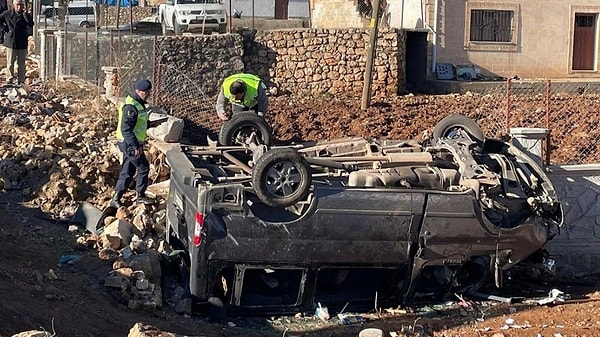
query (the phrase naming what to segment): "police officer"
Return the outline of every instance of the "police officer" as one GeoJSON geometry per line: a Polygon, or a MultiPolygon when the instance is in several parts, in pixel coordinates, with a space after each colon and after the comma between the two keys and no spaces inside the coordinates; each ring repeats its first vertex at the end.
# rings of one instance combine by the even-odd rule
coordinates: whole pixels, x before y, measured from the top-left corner
{"type": "Polygon", "coordinates": [[[227,104],[230,103],[233,114],[243,111],[248,111],[252,110],[262,117],[268,112],[268,99],[266,93],[266,86],[257,75],[242,73],[229,76],[224,80],[219,94],[217,99],[216,108],[218,117],[222,120],[227,120],[231,117],[226,111],[227,104]]]}
{"type": "Polygon", "coordinates": [[[123,155],[123,161],[120,173],[115,188],[115,192],[110,204],[113,207],[121,207],[120,200],[130,183],[135,173],[136,175],[136,183],[135,187],[137,194],[136,203],[149,205],[153,204],[153,200],[146,197],[145,193],[148,185],[149,163],[142,148],[146,138],[146,133],[148,126],[148,113],[146,109],[147,100],[151,92],[152,86],[149,80],[143,79],[136,82],[134,88],[134,92],[125,98],[125,103],[119,108],[118,123],[116,133],[118,141],[118,146],[123,155]]]}

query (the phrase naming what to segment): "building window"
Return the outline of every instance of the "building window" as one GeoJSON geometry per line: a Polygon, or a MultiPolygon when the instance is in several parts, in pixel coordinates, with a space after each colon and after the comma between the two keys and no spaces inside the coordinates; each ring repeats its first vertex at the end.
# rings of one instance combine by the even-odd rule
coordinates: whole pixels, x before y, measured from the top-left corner
{"type": "Polygon", "coordinates": [[[512,42],[512,30],[513,12],[504,10],[471,10],[470,36],[470,40],[473,41],[498,42],[512,42]]]}
{"type": "Polygon", "coordinates": [[[517,51],[517,45],[519,8],[518,4],[492,2],[466,2],[465,29],[465,49],[470,50],[503,51],[517,51]]]}

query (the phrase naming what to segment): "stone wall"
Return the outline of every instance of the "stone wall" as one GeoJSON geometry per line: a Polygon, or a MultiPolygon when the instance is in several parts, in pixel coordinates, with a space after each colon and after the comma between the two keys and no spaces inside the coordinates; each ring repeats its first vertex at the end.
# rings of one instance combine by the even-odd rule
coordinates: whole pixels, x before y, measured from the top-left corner
{"type": "MultiPolygon", "coordinates": [[[[261,76],[269,86],[284,92],[296,92],[301,88],[315,94],[327,93],[334,94],[346,91],[362,92],[363,87],[369,36],[368,29],[301,29],[295,30],[261,31],[252,37],[245,36],[244,63],[247,71],[261,76]]],[[[376,57],[374,65],[372,92],[404,92],[405,75],[404,66],[404,54],[405,39],[403,31],[392,30],[379,33],[376,57]]]]}
{"type": "MultiPolygon", "coordinates": [[[[196,82],[207,96],[214,95],[222,79],[229,75],[243,70],[259,75],[271,89],[272,93],[296,92],[301,90],[316,94],[328,93],[335,94],[347,91],[361,93],[363,87],[369,36],[367,29],[298,29],[297,30],[257,31],[246,30],[241,34],[169,36],[165,37],[123,36],[118,38],[100,37],[96,40],[81,41],[85,36],[75,38],[69,53],[73,67],[72,74],[81,75],[86,67],[89,80],[97,70],[104,66],[118,66],[136,70],[147,77],[156,76],[156,71],[162,67],[181,73],[180,77],[196,82]]],[[[405,87],[404,32],[397,29],[379,33],[376,58],[374,64],[372,93],[403,92],[405,87]]],[[[164,81],[173,81],[171,76],[164,81]]]]}
{"type": "MultiPolygon", "coordinates": [[[[154,8],[150,7],[121,7],[118,11],[118,22],[120,27],[131,21],[138,21],[144,18],[151,16],[154,8]]],[[[117,6],[109,6],[99,5],[98,9],[98,13],[99,17],[98,23],[101,27],[106,26],[116,26],[117,22],[117,6]]]]}

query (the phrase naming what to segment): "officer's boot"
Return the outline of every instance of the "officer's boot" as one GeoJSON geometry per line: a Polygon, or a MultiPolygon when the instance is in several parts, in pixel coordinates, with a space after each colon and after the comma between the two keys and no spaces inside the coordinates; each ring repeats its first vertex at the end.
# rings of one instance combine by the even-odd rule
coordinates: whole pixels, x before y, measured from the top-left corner
{"type": "Polygon", "coordinates": [[[120,200],[123,194],[123,191],[116,191],[113,196],[110,202],[110,207],[114,207],[117,208],[121,207],[122,204],[121,204],[120,200]]]}

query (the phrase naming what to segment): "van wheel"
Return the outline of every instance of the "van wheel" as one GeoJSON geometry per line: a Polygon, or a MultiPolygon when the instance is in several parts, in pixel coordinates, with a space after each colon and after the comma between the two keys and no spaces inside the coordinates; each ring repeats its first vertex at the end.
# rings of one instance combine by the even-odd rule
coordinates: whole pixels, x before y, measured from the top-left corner
{"type": "Polygon", "coordinates": [[[243,145],[254,133],[259,144],[270,146],[272,143],[272,133],[271,129],[264,119],[253,112],[241,112],[235,114],[227,121],[223,125],[219,133],[218,142],[222,145],[226,146],[243,145]]]}
{"type": "Polygon", "coordinates": [[[462,115],[457,114],[453,114],[444,118],[439,122],[438,122],[434,128],[432,136],[434,142],[436,142],[440,139],[447,138],[451,139],[463,132],[477,144],[477,148],[481,150],[485,138],[483,132],[474,120],[462,115]]]}
{"type": "Polygon", "coordinates": [[[309,165],[303,156],[295,150],[290,148],[273,148],[267,152],[256,161],[252,174],[252,184],[255,192],[258,197],[264,204],[274,207],[286,207],[304,199],[308,193],[311,183],[311,176],[309,170],[309,165]]]}
{"type": "Polygon", "coordinates": [[[227,24],[219,24],[218,31],[219,34],[225,34],[227,31],[227,24]]]}
{"type": "Polygon", "coordinates": [[[90,28],[91,26],[90,22],[86,21],[82,21],[80,24],[80,27],[85,28],[90,28]]]}

